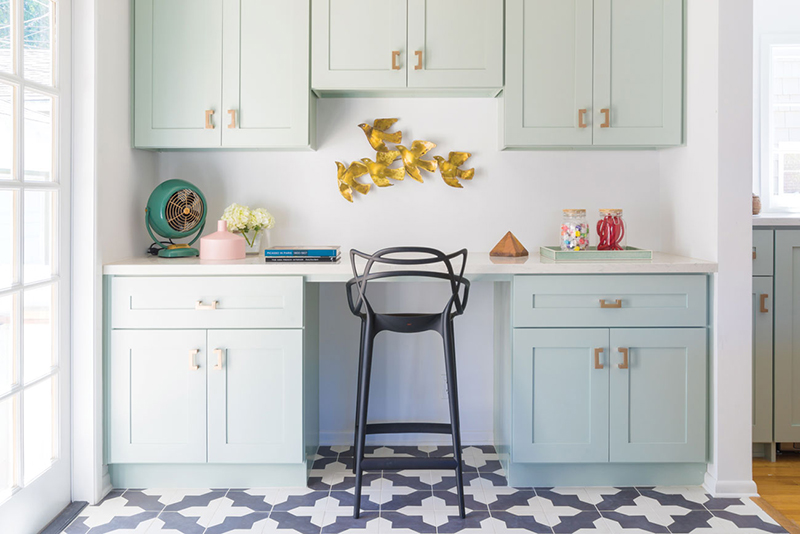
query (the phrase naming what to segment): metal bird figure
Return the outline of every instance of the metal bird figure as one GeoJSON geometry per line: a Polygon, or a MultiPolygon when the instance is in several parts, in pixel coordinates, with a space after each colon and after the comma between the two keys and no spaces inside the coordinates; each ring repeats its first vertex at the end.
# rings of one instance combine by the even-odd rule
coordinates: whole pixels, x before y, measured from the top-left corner
{"type": "Polygon", "coordinates": [[[434,172],[437,168],[437,160],[424,160],[420,158],[437,145],[428,141],[414,141],[409,149],[399,144],[397,148],[400,152],[403,162],[405,170],[410,177],[419,182],[424,182],[419,171],[419,167],[429,172],[434,172]]]}
{"type": "Polygon", "coordinates": [[[352,162],[349,167],[345,168],[344,164],[336,161],[337,171],[337,178],[340,192],[344,198],[353,203],[351,188],[362,194],[367,194],[371,188],[371,184],[364,184],[355,180],[368,172],[366,166],[360,162],[352,162]]]}
{"type": "Polygon", "coordinates": [[[386,152],[390,150],[384,142],[386,141],[397,144],[402,142],[402,132],[386,133],[386,131],[394,125],[399,119],[394,119],[376,119],[371,127],[366,122],[358,125],[364,132],[372,148],[379,152],[386,152]]]}
{"type": "Polygon", "coordinates": [[[458,178],[465,180],[471,180],[474,175],[474,168],[466,170],[459,169],[471,155],[471,153],[461,152],[450,152],[447,160],[440,156],[433,156],[438,163],[439,169],[442,177],[445,182],[452,187],[460,188],[464,187],[459,183],[458,178]]]}
{"type": "Polygon", "coordinates": [[[392,169],[388,168],[400,155],[399,151],[377,152],[375,162],[367,158],[362,158],[361,161],[367,168],[371,178],[378,187],[385,187],[393,185],[387,178],[399,181],[404,180],[405,168],[392,169]]]}

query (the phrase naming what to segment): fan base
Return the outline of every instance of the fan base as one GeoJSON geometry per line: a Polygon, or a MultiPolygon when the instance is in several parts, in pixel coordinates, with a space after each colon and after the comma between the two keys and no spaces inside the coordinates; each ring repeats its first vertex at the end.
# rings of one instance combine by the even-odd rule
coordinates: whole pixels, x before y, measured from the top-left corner
{"type": "Polygon", "coordinates": [[[159,257],[166,258],[191,257],[198,256],[199,254],[198,250],[194,248],[187,247],[185,248],[163,249],[159,250],[158,255],[159,257]]]}

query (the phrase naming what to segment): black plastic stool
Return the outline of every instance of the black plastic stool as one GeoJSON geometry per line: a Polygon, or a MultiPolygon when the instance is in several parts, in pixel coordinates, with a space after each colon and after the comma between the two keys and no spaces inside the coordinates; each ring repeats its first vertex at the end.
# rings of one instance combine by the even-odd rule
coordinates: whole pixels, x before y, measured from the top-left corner
{"type": "Polygon", "coordinates": [[[361,332],[359,358],[359,376],[356,407],[355,442],[355,501],[353,518],[359,518],[362,487],[363,471],[418,469],[455,469],[460,517],[465,518],[460,431],[453,324],[454,317],[463,314],[468,298],[470,282],[463,276],[467,258],[466,248],[448,255],[435,249],[420,247],[398,247],[380,250],[371,256],[352,249],[350,254],[354,277],[346,285],[349,306],[353,314],[361,318],[361,332]],[[399,422],[367,424],[369,389],[374,339],[382,331],[402,333],[417,333],[436,330],[442,337],[449,397],[450,423],[399,422]],[[387,314],[375,313],[367,298],[367,286],[369,281],[400,277],[441,279],[449,282],[452,294],[443,311],[435,314],[387,314]],[[393,434],[398,433],[424,433],[451,434],[455,458],[364,458],[365,441],[368,434],[393,434]],[[356,265],[357,257],[367,262],[360,275],[356,265]],[[461,262],[459,273],[455,274],[452,263],[458,257],[461,262]],[[386,265],[414,269],[410,270],[390,270],[386,265]],[[376,272],[371,271],[376,265],[382,265],[376,272]]]}

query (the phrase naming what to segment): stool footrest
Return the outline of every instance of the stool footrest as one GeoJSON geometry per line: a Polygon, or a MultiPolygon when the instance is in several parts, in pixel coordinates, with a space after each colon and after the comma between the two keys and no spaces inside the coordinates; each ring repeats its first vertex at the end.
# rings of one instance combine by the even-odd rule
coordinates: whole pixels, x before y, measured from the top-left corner
{"type": "Polygon", "coordinates": [[[405,422],[401,423],[372,423],[366,425],[366,434],[382,434],[411,433],[452,434],[452,426],[448,423],[434,423],[405,422]]]}
{"type": "Polygon", "coordinates": [[[392,470],[421,469],[455,469],[459,466],[454,458],[394,458],[366,458],[362,460],[361,465],[363,471],[392,470]]]}

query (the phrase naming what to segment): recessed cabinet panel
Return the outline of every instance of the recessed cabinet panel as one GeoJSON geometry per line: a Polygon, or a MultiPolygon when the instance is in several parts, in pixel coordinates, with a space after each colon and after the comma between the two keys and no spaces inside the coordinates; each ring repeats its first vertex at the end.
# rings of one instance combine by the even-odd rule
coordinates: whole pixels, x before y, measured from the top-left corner
{"type": "Polygon", "coordinates": [[[798,335],[800,331],[800,230],[777,230],[775,242],[775,287],[779,289],[775,294],[774,323],[774,400],[774,441],[779,442],[800,442],[800,339],[798,335]]]}
{"type": "Polygon", "coordinates": [[[221,138],[222,28],[220,21],[222,10],[222,0],[135,0],[135,34],[135,143],[137,147],[219,147],[221,138]]]}
{"type": "Polygon", "coordinates": [[[773,320],[773,277],[753,277],[753,292],[752,296],[753,308],[753,400],[752,412],[753,416],[753,427],[752,438],[754,443],[773,443],[773,320]]]}
{"type": "Polygon", "coordinates": [[[593,0],[509,0],[507,7],[506,85],[504,95],[504,146],[575,146],[592,144],[592,67],[593,0]]]}
{"type": "Polygon", "coordinates": [[[594,37],[594,103],[593,124],[595,145],[639,145],[652,146],[680,144],[682,135],[683,49],[683,27],[682,0],[595,0],[594,37]]]}
{"type": "Polygon", "coordinates": [[[768,229],[759,229],[753,231],[753,276],[773,276],[774,239],[774,230],[768,229]]]}

